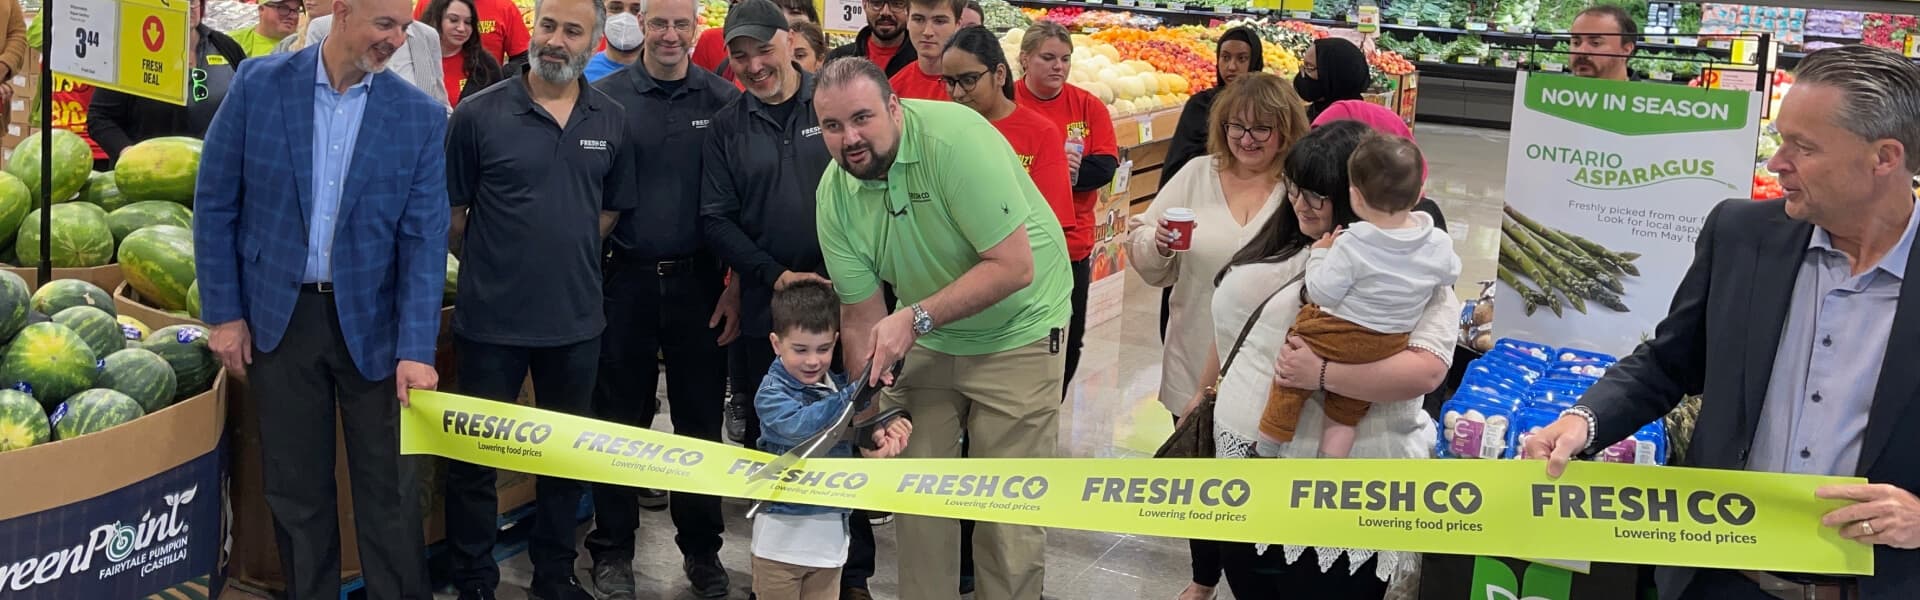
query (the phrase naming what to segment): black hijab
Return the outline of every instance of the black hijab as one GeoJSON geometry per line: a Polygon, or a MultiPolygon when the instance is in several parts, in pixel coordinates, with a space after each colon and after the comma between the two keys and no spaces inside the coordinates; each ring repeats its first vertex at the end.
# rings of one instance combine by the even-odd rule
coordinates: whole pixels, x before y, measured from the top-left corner
{"type": "Polygon", "coordinates": [[[1343,100],[1359,100],[1371,84],[1370,69],[1365,54],[1351,42],[1340,38],[1324,38],[1314,42],[1318,79],[1310,78],[1303,72],[1296,76],[1294,83],[1297,91],[1303,99],[1311,103],[1308,109],[1309,120],[1313,119],[1334,103],[1343,100]]]}
{"type": "MultiPolygon", "coordinates": [[[[1213,101],[1227,83],[1216,68],[1216,85],[1206,90],[1193,94],[1184,107],[1162,166],[1163,181],[1169,178],[1192,159],[1205,154],[1209,135],[1208,120],[1213,101]]],[[[1264,67],[1262,41],[1256,32],[1250,28],[1242,26],[1227,30],[1217,41],[1221,44],[1237,40],[1248,44],[1250,48],[1249,73],[1260,72],[1264,67]]]]}
{"type": "MultiPolygon", "coordinates": [[[[1216,51],[1216,59],[1218,59],[1218,47],[1229,41],[1240,41],[1246,43],[1250,48],[1250,60],[1247,73],[1260,72],[1263,68],[1263,45],[1258,35],[1250,28],[1242,26],[1228,30],[1220,37],[1216,51]]],[[[1223,87],[1227,84],[1216,66],[1216,89],[1223,87]]]]}

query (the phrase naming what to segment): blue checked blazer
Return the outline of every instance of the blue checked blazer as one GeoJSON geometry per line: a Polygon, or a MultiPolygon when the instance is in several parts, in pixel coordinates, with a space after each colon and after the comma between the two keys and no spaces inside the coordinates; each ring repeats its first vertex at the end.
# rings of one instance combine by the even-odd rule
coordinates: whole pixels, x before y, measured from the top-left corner
{"type": "MultiPolygon", "coordinates": [[[[245,318],[257,351],[272,351],[283,340],[302,282],[312,201],[316,45],[296,53],[250,59],[242,64],[210,127],[197,183],[194,226],[195,260],[204,321],[213,325],[245,318]]],[[[332,251],[332,275],[340,327],[358,370],[375,381],[392,377],[398,359],[433,364],[445,273],[449,216],[444,157],[447,109],[390,71],[374,74],[340,205],[332,251]]]]}

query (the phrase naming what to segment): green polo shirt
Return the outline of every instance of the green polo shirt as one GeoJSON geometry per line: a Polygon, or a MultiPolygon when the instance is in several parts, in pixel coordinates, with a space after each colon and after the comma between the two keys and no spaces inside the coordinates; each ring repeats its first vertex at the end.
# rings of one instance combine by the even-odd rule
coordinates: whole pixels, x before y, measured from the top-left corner
{"type": "Polygon", "coordinates": [[[829,274],[843,303],[864,302],[880,290],[881,281],[891,283],[902,307],[919,302],[952,283],[980,261],[980,254],[1003,241],[1018,228],[1026,229],[1035,264],[1032,284],[972,317],[951,322],[935,314],[936,329],[917,342],[930,350],[956,356],[975,356],[1015,349],[1044,339],[1052,329],[1066,327],[1071,311],[1070,298],[1073,283],[1061,225],[1006,140],[981,115],[958,103],[901,99],[904,123],[897,155],[885,181],[863,181],[846,172],[837,162],[829,166],[819,185],[817,196],[818,236],[829,274]]]}
{"type": "Polygon", "coordinates": [[[248,57],[262,57],[272,54],[280,40],[271,39],[259,33],[256,27],[248,27],[230,32],[227,35],[237,42],[246,53],[248,57]]]}

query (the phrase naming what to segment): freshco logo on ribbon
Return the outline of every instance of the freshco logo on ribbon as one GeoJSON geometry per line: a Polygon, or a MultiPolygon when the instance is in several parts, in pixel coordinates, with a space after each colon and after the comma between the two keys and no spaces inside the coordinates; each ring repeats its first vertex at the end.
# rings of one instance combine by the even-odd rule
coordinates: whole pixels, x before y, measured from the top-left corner
{"type": "Polygon", "coordinates": [[[417,389],[401,415],[401,450],[408,454],[430,454],[518,472],[673,491],[1027,525],[1182,538],[1544,559],[1857,575],[1873,574],[1873,550],[1818,524],[1821,516],[1846,502],[1817,499],[1813,491],[1824,484],[1861,483],[1862,479],[1579,462],[1559,480],[1548,480],[1538,462],[1475,460],[1042,459],[815,459],[801,462],[771,480],[751,482],[747,478],[774,458],[763,452],[506,403],[417,389]]]}

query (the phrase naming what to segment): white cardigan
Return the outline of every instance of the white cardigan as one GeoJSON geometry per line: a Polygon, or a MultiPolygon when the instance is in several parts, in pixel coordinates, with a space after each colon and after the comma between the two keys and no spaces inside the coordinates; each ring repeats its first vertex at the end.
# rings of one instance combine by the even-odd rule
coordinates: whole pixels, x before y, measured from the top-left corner
{"type": "Polygon", "coordinates": [[[1211,331],[1214,279],[1224,265],[1273,216],[1285,196],[1285,186],[1276,186],[1257,213],[1244,226],[1237,223],[1229,209],[1212,156],[1201,156],[1190,161],[1165,182],[1146,211],[1131,219],[1127,249],[1130,268],[1152,287],[1173,287],[1165,342],[1159,401],[1171,412],[1179,414],[1203,385],[1199,380],[1206,365],[1214,338],[1211,331]],[[1157,252],[1155,238],[1158,221],[1168,208],[1185,206],[1197,213],[1191,249],[1165,258],[1157,252]]]}

